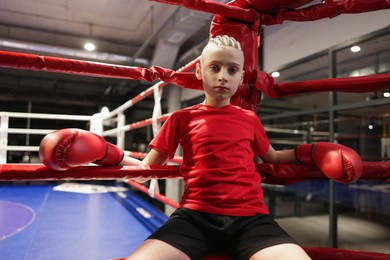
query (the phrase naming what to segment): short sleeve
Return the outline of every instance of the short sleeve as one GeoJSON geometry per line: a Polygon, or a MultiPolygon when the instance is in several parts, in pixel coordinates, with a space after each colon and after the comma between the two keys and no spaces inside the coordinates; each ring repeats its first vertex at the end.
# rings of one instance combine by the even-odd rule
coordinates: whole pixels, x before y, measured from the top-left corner
{"type": "Polygon", "coordinates": [[[255,156],[260,156],[264,154],[268,151],[270,144],[269,140],[267,136],[264,128],[258,117],[256,116],[254,120],[255,124],[254,125],[254,139],[253,150],[255,154],[255,156]]]}
{"type": "Polygon", "coordinates": [[[180,122],[179,117],[174,112],[164,123],[154,138],[150,143],[149,146],[151,149],[155,149],[165,154],[171,158],[173,158],[179,143],[179,137],[181,127],[180,126],[180,122]]]}

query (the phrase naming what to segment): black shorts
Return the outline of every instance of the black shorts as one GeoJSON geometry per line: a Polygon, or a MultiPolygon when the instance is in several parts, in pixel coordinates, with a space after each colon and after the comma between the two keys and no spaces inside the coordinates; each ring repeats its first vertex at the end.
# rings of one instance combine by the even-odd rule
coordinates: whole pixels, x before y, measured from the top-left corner
{"type": "Polygon", "coordinates": [[[171,216],[167,222],[153,233],[149,238],[163,241],[173,246],[188,255],[192,260],[199,259],[208,254],[214,252],[221,252],[226,253],[238,259],[248,259],[256,252],[267,247],[279,244],[288,243],[292,243],[296,244],[295,240],[288,235],[269,215],[259,215],[247,217],[226,216],[201,212],[184,208],[178,208],[171,216]]]}

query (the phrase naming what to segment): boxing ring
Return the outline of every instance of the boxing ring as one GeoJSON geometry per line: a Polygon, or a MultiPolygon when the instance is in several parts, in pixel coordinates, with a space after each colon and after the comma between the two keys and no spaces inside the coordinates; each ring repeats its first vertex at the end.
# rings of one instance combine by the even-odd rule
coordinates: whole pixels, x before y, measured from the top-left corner
{"type": "MultiPolygon", "coordinates": [[[[16,129],[9,127],[9,119],[13,117],[57,120],[68,119],[91,122],[91,131],[106,137],[114,137],[118,146],[124,150],[125,133],[141,127],[152,125],[154,131],[158,131],[158,125],[166,120],[170,114],[161,115],[161,89],[171,83],[186,88],[201,89],[200,83],[192,73],[198,58],[176,71],[153,66],[149,68],[123,66],[70,59],[2,51],[0,51],[0,66],[17,69],[44,71],[87,76],[143,80],[151,82],[157,79],[162,80],[109,113],[102,113],[91,116],[30,114],[6,112],[0,112],[1,125],[0,130],[0,181],[6,182],[43,181],[96,181],[108,183],[104,192],[98,193],[92,198],[76,193],[71,195],[71,203],[63,198],[64,194],[58,192],[55,185],[46,185],[39,187],[38,191],[29,191],[29,186],[18,185],[14,187],[4,186],[0,189],[1,199],[12,198],[18,200],[12,206],[19,209],[26,217],[15,231],[4,230],[3,240],[0,244],[2,255],[19,257],[17,248],[26,248],[37,243],[39,239],[59,236],[42,227],[46,223],[53,225],[61,223],[65,231],[72,230],[71,234],[61,234],[65,237],[58,237],[59,247],[53,246],[47,253],[50,258],[50,250],[61,251],[61,244],[71,243],[66,248],[83,258],[93,257],[93,259],[122,257],[139,245],[146,236],[166,220],[166,216],[160,213],[149,204],[141,200],[133,192],[116,185],[112,187],[112,180],[122,180],[132,187],[175,209],[179,204],[159,193],[155,179],[181,178],[178,165],[182,161],[179,156],[172,160],[173,165],[165,166],[122,166],[104,167],[91,165],[72,168],[63,172],[54,171],[41,164],[6,164],[6,151],[38,151],[38,147],[19,147],[7,145],[8,134],[44,135],[56,129],[16,129]],[[75,247],[82,244],[87,248],[92,245],[83,244],[82,234],[72,227],[67,226],[67,219],[53,209],[57,203],[77,215],[79,227],[86,223],[96,245],[118,249],[115,253],[105,250],[111,255],[103,255],[103,250],[84,250],[82,245],[77,252],[75,247]],[[124,111],[153,93],[156,101],[152,117],[139,122],[125,124],[124,111]],[[104,209],[93,207],[93,200],[111,201],[114,197],[119,203],[104,209]],[[148,188],[129,179],[135,177],[154,177],[148,188]],[[99,234],[100,238],[94,236],[93,230],[105,227],[115,223],[111,229],[99,234]],[[116,121],[117,125],[111,129],[104,129],[103,123],[106,119],[116,121]],[[16,244],[10,243],[16,239],[16,232],[20,239],[16,244]],[[37,218],[34,214],[35,210],[43,214],[37,218]],[[88,202],[88,210],[81,209],[88,202]],[[132,225],[133,220],[143,225],[132,225]]],[[[338,2],[328,1],[302,9],[296,8],[312,1],[281,1],[277,2],[245,1],[232,1],[229,5],[201,0],[195,1],[157,0],[162,3],[181,5],[191,9],[214,13],[210,35],[227,34],[237,37],[242,43],[246,60],[251,60],[245,64],[246,76],[244,83],[232,100],[232,103],[248,109],[254,109],[259,100],[260,93],[273,98],[320,91],[361,92],[369,92],[387,89],[390,83],[390,74],[385,74],[348,78],[326,79],[302,82],[276,83],[270,75],[257,69],[257,39],[259,26],[281,23],[285,20],[298,21],[307,21],[336,16],[342,13],[356,13],[390,8],[388,1],[355,1],[355,5],[349,5],[347,0],[338,2]],[[266,11],[277,6],[276,12],[270,13],[266,11]]],[[[262,177],[262,183],[288,185],[308,179],[328,179],[315,166],[284,164],[258,164],[257,168],[262,177]]],[[[308,254],[314,259],[388,259],[390,255],[386,254],[329,248],[304,247],[308,254]]],[[[390,176],[390,162],[364,162],[361,180],[369,180],[388,181],[390,176]]],[[[44,245],[30,247],[29,255],[32,259],[43,250],[44,245]]],[[[146,154],[136,151],[124,151],[127,155],[142,159],[146,154]]],[[[212,255],[203,259],[232,259],[228,256],[212,255]]],[[[0,206],[9,207],[4,201],[0,206]]]]}

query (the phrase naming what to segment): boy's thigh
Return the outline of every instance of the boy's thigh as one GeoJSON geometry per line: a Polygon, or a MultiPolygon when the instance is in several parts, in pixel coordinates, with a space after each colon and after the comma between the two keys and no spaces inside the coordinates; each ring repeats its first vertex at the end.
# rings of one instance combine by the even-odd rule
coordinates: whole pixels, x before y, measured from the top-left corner
{"type": "Polygon", "coordinates": [[[250,259],[251,260],[264,259],[283,260],[288,259],[295,260],[309,260],[311,259],[301,247],[296,244],[286,243],[284,244],[280,244],[268,247],[261,250],[255,253],[250,259]]]}
{"type": "Polygon", "coordinates": [[[174,259],[177,260],[190,260],[190,257],[183,252],[176,248],[162,241],[153,239],[147,239],[125,260],[153,259],[168,260],[174,259]]]}
{"type": "Polygon", "coordinates": [[[277,245],[286,244],[291,244],[296,245],[296,241],[282,228],[281,228],[273,218],[268,215],[260,215],[253,217],[247,219],[249,220],[244,220],[242,232],[238,239],[236,246],[236,254],[239,259],[248,259],[257,252],[266,248],[277,245]]]}
{"type": "Polygon", "coordinates": [[[153,239],[162,241],[176,248],[187,255],[192,259],[201,259],[206,253],[210,251],[210,242],[207,236],[197,225],[193,223],[190,216],[187,215],[187,212],[182,212],[178,210],[173,213],[173,214],[168,221],[153,233],[148,239],[153,239]]]}

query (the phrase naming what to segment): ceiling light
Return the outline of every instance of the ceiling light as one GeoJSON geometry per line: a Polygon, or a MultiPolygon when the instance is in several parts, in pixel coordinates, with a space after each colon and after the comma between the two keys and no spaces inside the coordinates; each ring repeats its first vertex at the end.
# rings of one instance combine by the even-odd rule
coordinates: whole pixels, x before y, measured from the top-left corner
{"type": "Polygon", "coordinates": [[[354,46],[353,46],[349,49],[353,52],[359,52],[361,50],[360,46],[356,45],[354,46]]]}
{"type": "Polygon", "coordinates": [[[272,77],[276,78],[280,76],[280,73],[277,71],[273,72],[271,74],[272,77]]]}
{"type": "Polygon", "coordinates": [[[84,44],[84,49],[88,51],[94,51],[96,47],[93,43],[89,42],[88,42],[84,44]]]}

